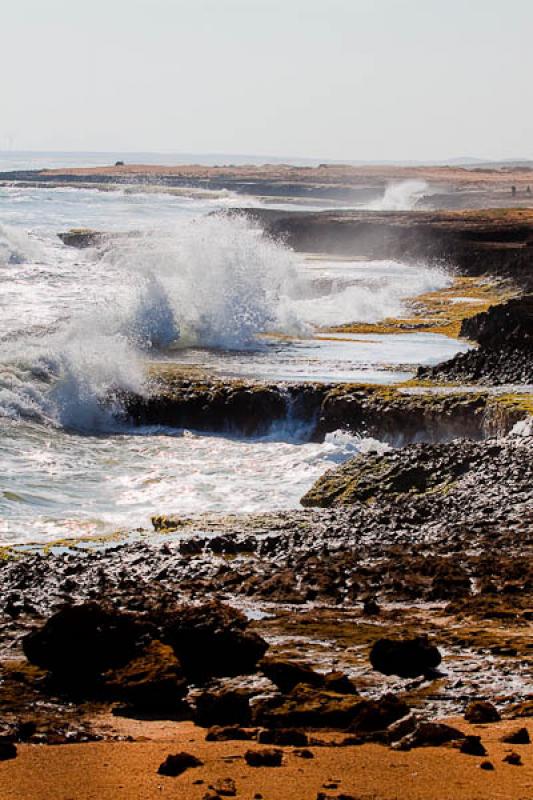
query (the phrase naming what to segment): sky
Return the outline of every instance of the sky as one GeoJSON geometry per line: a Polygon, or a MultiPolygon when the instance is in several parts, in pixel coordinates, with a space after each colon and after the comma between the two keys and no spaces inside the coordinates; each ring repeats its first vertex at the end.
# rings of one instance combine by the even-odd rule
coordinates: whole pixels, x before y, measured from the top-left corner
{"type": "Polygon", "coordinates": [[[533,0],[501,0],[4,0],[2,7],[2,44],[0,48],[0,150],[134,151],[254,154],[347,160],[442,160],[466,156],[492,159],[533,158],[532,48],[533,0]]]}

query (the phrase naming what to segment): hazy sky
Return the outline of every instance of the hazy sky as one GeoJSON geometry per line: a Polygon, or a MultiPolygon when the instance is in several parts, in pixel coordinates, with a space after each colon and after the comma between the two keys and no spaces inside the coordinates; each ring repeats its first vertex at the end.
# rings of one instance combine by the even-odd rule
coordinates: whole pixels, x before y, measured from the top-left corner
{"type": "Polygon", "coordinates": [[[343,159],[441,159],[466,155],[498,158],[533,157],[533,0],[3,0],[1,17],[0,76],[0,149],[153,151],[239,153],[343,159]]]}

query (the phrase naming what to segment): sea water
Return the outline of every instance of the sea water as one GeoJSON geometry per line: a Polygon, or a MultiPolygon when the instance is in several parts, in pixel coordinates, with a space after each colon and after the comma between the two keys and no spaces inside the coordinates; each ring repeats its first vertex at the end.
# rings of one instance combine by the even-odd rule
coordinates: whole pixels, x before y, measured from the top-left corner
{"type": "Polygon", "coordinates": [[[105,401],[118,390],[149,393],[145,370],[150,362],[198,365],[217,375],[241,375],[251,379],[395,382],[409,376],[417,363],[435,363],[465,346],[453,340],[431,335],[368,336],[325,333],[324,326],[402,315],[407,297],[448,285],[451,278],[442,271],[394,262],[321,261],[298,255],[264,236],[244,217],[213,213],[244,203],[227,192],[214,197],[176,197],[165,193],[0,187],[0,543],[45,540],[149,525],[151,514],[266,510],[298,507],[299,499],[322,472],[351,455],[380,443],[336,431],[322,443],[310,443],[305,428],[280,425],[262,438],[244,439],[157,428],[134,429],[123,420],[120,407],[105,401]],[[56,233],[81,225],[112,233],[102,247],[77,250],[63,245],[56,233]]]}

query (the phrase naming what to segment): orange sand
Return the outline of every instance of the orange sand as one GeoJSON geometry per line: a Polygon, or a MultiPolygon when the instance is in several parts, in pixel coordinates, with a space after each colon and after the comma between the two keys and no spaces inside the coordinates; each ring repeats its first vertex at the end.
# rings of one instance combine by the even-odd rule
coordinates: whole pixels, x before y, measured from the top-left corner
{"type": "Polygon", "coordinates": [[[237,797],[251,800],[258,791],[267,800],[315,800],[319,790],[333,796],[343,793],[350,794],[360,800],[531,800],[533,796],[533,745],[510,747],[499,742],[502,733],[522,725],[526,720],[482,726],[472,726],[451,720],[467,732],[480,734],[495,768],[493,772],[481,770],[478,765],[485,759],[464,755],[452,748],[425,748],[402,753],[377,745],[346,747],[313,747],[314,760],[305,760],[295,755],[292,748],[285,748],[284,765],[280,768],[249,768],[241,757],[247,749],[262,746],[248,742],[205,743],[205,731],[189,723],[162,723],[122,721],[115,720],[113,726],[136,737],[149,736],[149,741],[98,743],[56,746],[22,745],[16,760],[0,763],[0,800],[159,800],[166,797],[182,800],[201,800],[212,782],[225,777],[233,778],[237,786],[237,797]],[[189,770],[177,778],[159,776],[156,770],[167,754],[185,750],[204,760],[204,766],[189,770]],[[517,767],[502,763],[503,756],[512,748],[522,755],[523,766],[517,767]],[[322,788],[332,781],[339,781],[338,788],[322,788]]]}

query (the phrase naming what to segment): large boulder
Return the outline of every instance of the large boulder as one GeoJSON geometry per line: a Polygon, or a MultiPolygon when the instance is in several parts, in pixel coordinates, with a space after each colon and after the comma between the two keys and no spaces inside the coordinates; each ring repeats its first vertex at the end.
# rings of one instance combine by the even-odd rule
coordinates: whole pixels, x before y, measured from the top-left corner
{"type": "Polygon", "coordinates": [[[430,674],[441,664],[441,655],[438,649],[424,636],[411,639],[396,640],[383,638],[375,642],[370,653],[370,661],[374,669],[386,675],[396,675],[403,678],[411,678],[430,674]]]}
{"type": "Polygon", "coordinates": [[[257,668],[257,663],[264,655],[268,646],[264,639],[257,634],[247,630],[248,620],[244,614],[215,600],[201,605],[184,607],[168,616],[164,624],[164,638],[173,648],[181,664],[185,675],[190,681],[201,682],[213,676],[235,676],[254,672],[257,668]]]}
{"type": "Polygon", "coordinates": [[[127,614],[121,613],[95,602],[65,607],[50,617],[42,627],[26,635],[22,642],[24,653],[30,662],[53,673],[66,686],[79,685],[96,680],[104,672],[124,665],[136,655],[143,640],[149,629],[148,625],[127,614]]]}
{"type": "Polygon", "coordinates": [[[409,710],[406,704],[391,695],[387,695],[376,701],[366,699],[356,695],[340,694],[303,685],[299,685],[286,696],[267,698],[258,701],[254,706],[254,722],[269,728],[298,728],[302,727],[350,730],[360,732],[383,730],[391,723],[407,714],[409,710]]]}
{"type": "Polygon", "coordinates": [[[171,647],[156,640],[147,644],[141,652],[124,666],[106,673],[104,677],[106,691],[114,699],[119,699],[139,709],[148,710],[171,710],[178,707],[183,697],[187,694],[188,688],[179,663],[171,647]]]}

